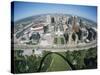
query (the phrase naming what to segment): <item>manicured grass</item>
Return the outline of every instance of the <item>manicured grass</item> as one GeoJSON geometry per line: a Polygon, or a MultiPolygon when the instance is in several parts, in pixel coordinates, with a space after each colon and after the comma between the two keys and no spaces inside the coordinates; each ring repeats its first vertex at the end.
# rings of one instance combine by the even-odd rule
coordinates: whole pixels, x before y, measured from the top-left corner
{"type": "Polygon", "coordinates": [[[57,44],[57,38],[54,38],[54,44],[57,44]]]}
{"type": "Polygon", "coordinates": [[[55,37],[54,40],[54,44],[64,44],[64,38],[62,37],[55,37]]]}
{"type": "Polygon", "coordinates": [[[61,38],[61,44],[64,44],[64,38],[61,38]]]}
{"type": "Polygon", "coordinates": [[[56,54],[52,54],[52,60],[50,65],[47,70],[48,71],[59,71],[70,70],[71,69],[67,62],[61,57],[60,56],[56,54]]]}

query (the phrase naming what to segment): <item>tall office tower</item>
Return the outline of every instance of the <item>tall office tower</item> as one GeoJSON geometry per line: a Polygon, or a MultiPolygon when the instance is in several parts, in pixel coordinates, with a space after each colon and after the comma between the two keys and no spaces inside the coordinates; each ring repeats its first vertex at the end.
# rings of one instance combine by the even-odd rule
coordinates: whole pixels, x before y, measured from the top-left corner
{"type": "Polygon", "coordinates": [[[71,30],[72,30],[69,34],[68,44],[69,46],[73,45],[71,46],[76,46],[78,40],[78,36],[79,35],[75,34],[79,32],[79,26],[77,24],[77,19],[75,15],[72,19],[72,26],[71,30]]]}
{"type": "Polygon", "coordinates": [[[68,20],[68,24],[70,24],[71,26],[72,22],[73,17],[69,17],[68,20]]]}
{"type": "Polygon", "coordinates": [[[79,32],[79,26],[77,24],[77,20],[76,16],[73,17],[72,26],[72,31],[75,32],[79,32]]]}
{"type": "Polygon", "coordinates": [[[55,17],[51,17],[51,23],[55,23],[55,17]]]}
{"type": "Polygon", "coordinates": [[[44,25],[46,26],[43,26],[44,32],[45,33],[49,32],[48,31],[48,25],[44,25]]]}
{"type": "Polygon", "coordinates": [[[47,17],[46,21],[48,25],[49,24],[51,23],[51,16],[49,15],[45,16],[47,17]]]}
{"type": "Polygon", "coordinates": [[[66,24],[67,24],[68,20],[67,18],[69,18],[64,16],[63,19],[63,23],[66,24]]]}
{"type": "Polygon", "coordinates": [[[79,23],[80,27],[84,27],[82,20],[81,18],[79,21],[79,23]]]}

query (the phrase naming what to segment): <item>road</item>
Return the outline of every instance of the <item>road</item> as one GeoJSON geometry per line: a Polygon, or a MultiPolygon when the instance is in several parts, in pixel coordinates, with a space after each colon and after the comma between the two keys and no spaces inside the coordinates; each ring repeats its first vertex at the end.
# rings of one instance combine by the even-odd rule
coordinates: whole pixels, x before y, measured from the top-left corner
{"type": "Polygon", "coordinates": [[[69,51],[79,50],[83,50],[96,47],[97,46],[97,42],[95,41],[90,42],[92,43],[88,43],[84,45],[73,47],[67,47],[67,45],[63,45],[53,46],[55,45],[51,46],[47,46],[45,47],[38,45],[33,45],[19,44],[14,44],[14,50],[26,50],[31,49],[31,50],[39,48],[40,49],[47,51],[56,52],[69,51]]]}

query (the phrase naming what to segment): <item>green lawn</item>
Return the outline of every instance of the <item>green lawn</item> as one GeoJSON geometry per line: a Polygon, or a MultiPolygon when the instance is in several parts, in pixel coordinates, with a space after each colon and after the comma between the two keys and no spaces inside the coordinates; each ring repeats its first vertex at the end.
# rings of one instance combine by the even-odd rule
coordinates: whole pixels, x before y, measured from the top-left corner
{"type": "Polygon", "coordinates": [[[57,38],[54,38],[54,44],[57,44],[57,38]]]}
{"type": "Polygon", "coordinates": [[[50,65],[47,70],[48,71],[59,71],[70,70],[71,69],[67,62],[61,57],[60,56],[56,54],[52,54],[52,60],[50,65]]]}
{"type": "Polygon", "coordinates": [[[64,44],[64,38],[61,38],[61,44],[64,44]]]}
{"type": "Polygon", "coordinates": [[[55,37],[54,40],[54,44],[64,44],[64,38],[62,37],[55,37]]]}

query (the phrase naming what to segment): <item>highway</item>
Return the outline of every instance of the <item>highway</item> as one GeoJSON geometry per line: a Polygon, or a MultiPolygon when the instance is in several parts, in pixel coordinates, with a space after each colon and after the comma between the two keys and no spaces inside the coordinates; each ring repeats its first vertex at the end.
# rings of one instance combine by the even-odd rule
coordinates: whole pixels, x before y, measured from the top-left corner
{"type": "Polygon", "coordinates": [[[55,45],[50,46],[42,47],[44,46],[37,45],[33,45],[19,44],[14,44],[14,50],[26,50],[30,49],[28,50],[32,49],[31,50],[39,48],[38,49],[46,50],[45,51],[58,52],[70,51],[79,50],[85,50],[91,48],[93,48],[97,46],[97,44],[96,40],[94,41],[93,41],[90,43],[85,44],[80,46],[72,47],[67,47],[66,43],[65,45],[57,45],[53,46],[55,45]]]}

